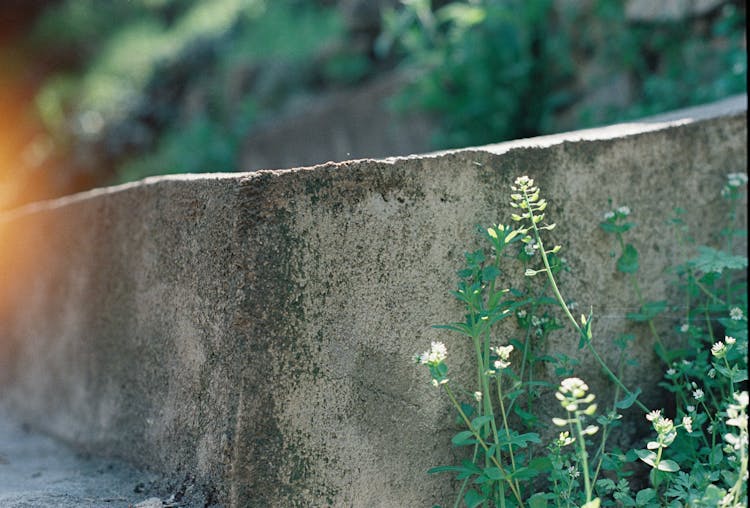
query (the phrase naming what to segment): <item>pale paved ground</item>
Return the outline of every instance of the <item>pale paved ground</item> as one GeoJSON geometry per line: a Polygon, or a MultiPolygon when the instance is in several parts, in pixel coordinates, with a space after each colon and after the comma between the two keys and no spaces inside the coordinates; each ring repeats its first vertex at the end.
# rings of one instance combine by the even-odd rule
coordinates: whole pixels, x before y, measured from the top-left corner
{"type": "Polygon", "coordinates": [[[94,508],[124,508],[137,505],[145,506],[177,506],[177,504],[156,502],[149,491],[155,476],[114,461],[80,456],[70,449],[45,436],[26,430],[0,407],[0,508],[67,508],[71,507],[94,508]],[[152,497],[152,502],[143,502],[152,497]]]}

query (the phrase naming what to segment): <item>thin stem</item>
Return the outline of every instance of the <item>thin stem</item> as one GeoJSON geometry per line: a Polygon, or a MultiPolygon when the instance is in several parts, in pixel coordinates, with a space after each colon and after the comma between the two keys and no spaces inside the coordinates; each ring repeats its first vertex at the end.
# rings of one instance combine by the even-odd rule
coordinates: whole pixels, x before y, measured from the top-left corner
{"type": "MultiPolygon", "coordinates": [[[[509,454],[511,461],[512,468],[514,474],[516,471],[516,467],[512,444],[511,443],[511,436],[507,419],[505,406],[503,400],[501,382],[501,375],[497,374],[496,380],[498,396],[505,432],[509,442],[508,446],[509,450],[509,454]]],[[[517,478],[515,481],[516,487],[520,489],[517,478]]]]}
{"type": "MultiPolygon", "coordinates": [[[[657,331],[652,318],[648,318],[647,322],[650,332],[656,343],[657,347],[657,353],[663,360],[667,361],[666,350],[657,331]]],[[[641,308],[645,307],[645,301],[636,276],[632,273],[628,273],[629,277],[628,277],[633,288],[641,308]]],[[[618,232],[616,236],[622,252],[625,252],[625,246],[622,234],[618,232]]]]}
{"type": "Polygon", "coordinates": [[[524,506],[520,493],[515,487],[512,481],[508,477],[508,475],[502,465],[493,455],[489,454],[489,448],[481,436],[473,426],[450,389],[447,383],[442,385],[451,401],[469,430],[475,438],[479,444],[485,451],[486,456],[490,457],[490,459],[503,475],[508,483],[521,508],[524,506]]]}
{"type": "Polygon", "coordinates": [[[590,482],[588,466],[588,460],[583,431],[580,420],[578,411],[576,411],[574,419],[578,436],[580,458],[581,458],[583,464],[584,484],[586,495],[586,501],[587,503],[591,502],[592,498],[591,484],[590,482]]]}
{"type": "MultiPolygon", "coordinates": [[[[560,292],[553,275],[541,237],[539,229],[537,228],[531,204],[528,199],[527,193],[524,189],[524,199],[529,211],[531,225],[546,269],[547,276],[556,297],[568,318],[580,336],[583,332],[580,326],[572,315],[567,305],[560,292]]],[[[587,347],[610,379],[623,389],[628,396],[632,396],[632,393],[609,368],[593,347],[590,340],[586,340],[587,347]]],[[[635,402],[646,414],[650,410],[636,398],[635,402]]]]}

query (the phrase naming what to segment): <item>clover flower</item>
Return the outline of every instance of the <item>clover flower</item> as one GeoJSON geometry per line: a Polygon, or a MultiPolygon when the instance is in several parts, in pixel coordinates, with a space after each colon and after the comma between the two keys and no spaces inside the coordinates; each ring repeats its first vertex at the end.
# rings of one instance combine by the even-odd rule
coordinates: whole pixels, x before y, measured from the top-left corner
{"type": "Polygon", "coordinates": [[[509,357],[515,346],[512,345],[503,346],[493,347],[490,348],[493,353],[497,355],[498,359],[494,361],[493,365],[496,370],[504,369],[510,366],[509,357]]]}
{"type": "Polygon", "coordinates": [[[419,357],[419,363],[426,365],[435,365],[444,361],[447,357],[447,349],[444,343],[432,341],[430,350],[423,352],[419,357]]]}
{"type": "Polygon", "coordinates": [[[748,182],[748,178],[747,174],[743,173],[728,173],[727,176],[727,185],[733,188],[737,188],[748,182]]]}
{"type": "Polygon", "coordinates": [[[655,421],[659,418],[661,417],[661,410],[652,410],[646,415],[646,419],[651,422],[655,421]]]}
{"type": "Polygon", "coordinates": [[[630,215],[631,211],[629,207],[625,206],[622,206],[617,209],[618,214],[623,215],[621,216],[626,216],[630,215]]]}
{"type": "Polygon", "coordinates": [[[730,317],[731,319],[736,321],[740,320],[744,318],[744,314],[742,310],[738,307],[733,307],[730,311],[730,317]]]}
{"type": "Polygon", "coordinates": [[[692,431],[692,422],[693,424],[692,418],[688,416],[684,416],[682,419],[682,424],[686,431],[686,432],[691,433],[692,431]]]}
{"type": "Polygon", "coordinates": [[[736,339],[733,337],[729,336],[725,336],[725,338],[724,340],[727,345],[728,346],[732,346],[736,343],[736,339]]]}
{"type": "Polygon", "coordinates": [[[719,342],[714,343],[711,348],[711,352],[714,357],[719,358],[725,358],[727,351],[726,345],[721,341],[717,341],[719,342]]]}

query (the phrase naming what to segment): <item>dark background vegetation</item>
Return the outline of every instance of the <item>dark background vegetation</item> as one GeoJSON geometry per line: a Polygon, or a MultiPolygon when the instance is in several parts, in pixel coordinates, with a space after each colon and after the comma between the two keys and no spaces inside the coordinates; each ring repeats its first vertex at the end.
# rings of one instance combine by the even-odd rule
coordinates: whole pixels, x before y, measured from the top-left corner
{"type": "Polygon", "coordinates": [[[747,67],[745,21],[746,9],[744,1],[642,2],[631,0],[475,0],[471,1],[381,0],[8,0],[0,3],[0,211],[31,201],[156,174],[242,170],[242,143],[270,119],[291,113],[325,93],[358,88],[384,74],[408,71],[414,79],[389,101],[391,109],[429,113],[433,126],[432,147],[436,149],[482,144],[614,122],[710,101],[746,91],[747,67]]]}

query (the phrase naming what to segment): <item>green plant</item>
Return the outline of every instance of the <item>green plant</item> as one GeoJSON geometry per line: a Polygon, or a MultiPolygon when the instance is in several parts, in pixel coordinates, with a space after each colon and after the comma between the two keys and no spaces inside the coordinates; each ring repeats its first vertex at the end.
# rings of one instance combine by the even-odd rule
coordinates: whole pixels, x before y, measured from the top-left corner
{"type": "MultiPolygon", "coordinates": [[[[556,225],[545,221],[546,202],[532,179],[520,176],[512,186],[511,203],[515,225],[496,225],[481,231],[488,248],[468,253],[454,297],[464,306],[464,320],[435,327],[457,332],[469,339],[476,359],[473,389],[457,388],[447,366],[448,352],[443,343],[435,342],[414,360],[428,367],[433,385],[444,392],[457,412],[462,429],[452,439],[453,446],[469,448],[462,464],[433,467],[429,473],[454,473],[461,482],[454,506],[541,507],[657,506],[744,506],[748,466],[747,395],[747,334],[746,257],[731,253],[736,235],[737,208],[747,177],[733,172],[722,192],[729,205],[724,250],[699,245],[687,251],[699,253],[673,268],[678,288],[687,300],[684,323],[675,324],[683,343],[671,344],[661,338],[653,321],[669,307],[668,301],[646,302],[636,276],[640,259],[636,248],[623,235],[634,226],[628,206],[606,212],[600,228],[614,236],[620,253],[615,265],[629,280],[640,309],[626,316],[632,321],[646,324],[666,371],[662,385],[667,398],[674,396],[677,406],[671,419],[663,409],[651,410],[639,400],[640,388],[631,389],[621,381],[623,370],[631,362],[626,350],[634,336],[626,333],[614,340],[621,352],[615,370],[611,369],[597,352],[593,328],[594,312],[574,317],[575,302],[563,298],[558,279],[568,266],[560,256],[561,246],[546,247],[544,241],[556,225]],[[572,374],[578,361],[561,354],[544,355],[539,345],[565,322],[612,383],[615,394],[613,406],[600,411],[586,382],[572,374]],[[639,409],[656,433],[644,446],[625,451],[608,446],[609,438],[621,427],[624,414],[630,407],[639,409]],[[551,419],[561,430],[556,439],[545,445],[537,431],[542,424],[534,413],[540,387],[558,387],[555,394],[566,414],[551,419]],[[524,338],[497,345],[492,329],[498,322],[514,316],[524,338]],[[500,281],[508,278],[501,262],[516,260],[525,276],[523,288],[501,287],[500,281]],[[551,363],[562,380],[556,384],[534,378],[535,364],[551,363]],[[644,468],[638,464],[648,465],[648,486],[632,494],[631,478],[644,468]],[[530,283],[538,275],[544,276],[540,285],[530,283]],[[523,425],[523,434],[513,427],[523,425]]],[[[671,221],[684,247],[689,246],[685,223],[678,217],[671,221]]]]}
{"type": "Polygon", "coordinates": [[[618,122],[711,101],[746,91],[747,65],[745,38],[745,8],[742,2],[729,2],[708,14],[672,21],[629,20],[623,0],[600,0],[596,2],[554,2],[550,0],[456,0],[452,1],[402,0],[403,8],[386,12],[377,50],[386,54],[395,48],[405,65],[420,70],[413,84],[394,101],[398,107],[432,112],[439,124],[433,140],[436,149],[492,143],[606,123],[618,122]],[[612,94],[615,78],[620,89],[612,94]]]}

